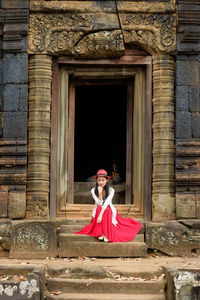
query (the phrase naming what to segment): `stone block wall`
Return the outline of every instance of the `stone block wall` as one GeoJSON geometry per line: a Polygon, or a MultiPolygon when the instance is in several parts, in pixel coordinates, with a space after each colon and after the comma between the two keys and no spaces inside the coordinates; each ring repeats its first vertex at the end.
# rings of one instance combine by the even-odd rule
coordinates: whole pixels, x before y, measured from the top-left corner
{"type": "Polygon", "coordinates": [[[2,0],[0,6],[1,23],[0,24],[0,86],[1,90],[0,99],[1,115],[0,122],[0,211],[0,217],[21,218],[25,217],[26,193],[26,176],[27,154],[27,125],[28,103],[28,66],[27,43],[27,38],[29,11],[29,0],[16,0],[10,1],[6,0],[2,0]]]}
{"type": "Polygon", "coordinates": [[[182,218],[200,218],[200,5],[199,1],[186,0],[178,0],[178,21],[177,44],[176,83],[176,215],[177,219],[182,218]]]}

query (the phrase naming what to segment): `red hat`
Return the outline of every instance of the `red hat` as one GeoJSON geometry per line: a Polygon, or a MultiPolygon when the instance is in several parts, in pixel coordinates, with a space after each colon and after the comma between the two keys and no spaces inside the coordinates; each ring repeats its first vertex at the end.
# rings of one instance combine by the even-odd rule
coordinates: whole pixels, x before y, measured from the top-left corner
{"type": "Polygon", "coordinates": [[[109,181],[110,178],[107,174],[107,173],[104,169],[100,169],[94,177],[96,180],[98,176],[99,177],[106,177],[109,181]]]}

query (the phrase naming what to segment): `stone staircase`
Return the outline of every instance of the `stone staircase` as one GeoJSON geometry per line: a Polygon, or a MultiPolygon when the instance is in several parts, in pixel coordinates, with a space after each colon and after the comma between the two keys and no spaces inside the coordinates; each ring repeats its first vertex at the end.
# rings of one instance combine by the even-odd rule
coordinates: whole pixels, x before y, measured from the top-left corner
{"type": "MultiPolygon", "coordinates": [[[[143,226],[139,233],[131,242],[119,243],[106,243],[99,241],[94,237],[89,236],[85,235],[78,235],[73,233],[80,230],[87,224],[89,224],[91,219],[82,219],[72,220],[66,219],[61,221],[60,225],[59,242],[59,257],[77,257],[81,256],[94,257],[146,257],[147,253],[147,249],[146,245],[144,241],[144,229],[143,226]]],[[[142,220],[137,220],[140,221],[142,224],[142,220]]]]}
{"type": "Polygon", "coordinates": [[[151,270],[147,273],[140,273],[140,278],[135,270],[128,274],[125,272],[116,273],[116,271],[109,271],[109,268],[100,267],[94,266],[95,267],[81,265],[74,267],[70,267],[68,262],[68,267],[60,266],[62,267],[56,266],[56,273],[51,268],[47,269],[48,278],[47,279],[47,293],[46,300],[100,300],[114,300],[118,299],[125,300],[162,300],[166,299],[164,293],[164,280],[162,276],[155,277],[153,274],[149,275],[151,270]]]}

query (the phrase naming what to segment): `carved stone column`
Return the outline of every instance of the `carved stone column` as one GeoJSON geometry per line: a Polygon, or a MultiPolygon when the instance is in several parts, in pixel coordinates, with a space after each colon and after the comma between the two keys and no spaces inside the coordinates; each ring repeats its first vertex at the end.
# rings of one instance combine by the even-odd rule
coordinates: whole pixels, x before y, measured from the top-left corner
{"type": "Polygon", "coordinates": [[[50,169],[50,119],[51,97],[52,62],[52,58],[47,55],[33,55],[29,61],[29,78],[30,82],[29,91],[29,107],[28,136],[28,161],[27,196],[27,217],[48,217],[49,213],[49,191],[50,169]]]}
{"type": "Polygon", "coordinates": [[[174,182],[175,178],[174,171],[174,117],[174,68],[175,66],[174,61],[169,55],[155,55],[153,58],[153,132],[153,166],[152,199],[152,219],[155,220],[175,219],[175,209],[174,182]]]}

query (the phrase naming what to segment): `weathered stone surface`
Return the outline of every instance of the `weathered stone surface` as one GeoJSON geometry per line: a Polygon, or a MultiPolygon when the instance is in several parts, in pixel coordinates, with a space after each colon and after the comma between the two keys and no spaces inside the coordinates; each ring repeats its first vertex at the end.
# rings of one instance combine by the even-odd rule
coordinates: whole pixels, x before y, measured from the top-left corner
{"type": "Polygon", "coordinates": [[[10,250],[11,233],[12,225],[11,226],[11,221],[7,219],[6,220],[2,220],[1,218],[0,223],[0,243],[3,249],[6,250],[10,250]]]}
{"type": "Polygon", "coordinates": [[[200,111],[196,113],[193,113],[192,118],[192,136],[196,138],[199,138],[200,136],[200,111]]]}
{"type": "Polygon", "coordinates": [[[146,257],[147,253],[146,250],[147,252],[146,244],[141,242],[137,242],[115,243],[104,243],[92,241],[93,242],[84,241],[67,243],[67,241],[63,235],[61,238],[60,236],[59,247],[59,257],[77,257],[81,256],[96,257],[146,257]]]}
{"type": "Polygon", "coordinates": [[[51,90],[52,72],[52,57],[45,55],[35,55],[30,58],[29,63],[29,75],[31,79],[29,90],[30,94],[29,99],[29,147],[28,173],[27,180],[27,217],[38,217],[43,218],[49,216],[49,206],[48,208],[49,199],[50,161],[50,149],[51,139],[50,135],[51,123],[50,119],[51,115],[50,111],[52,100],[51,90]],[[45,100],[45,106],[44,103],[44,98],[45,100]]]}
{"type": "Polygon", "coordinates": [[[177,63],[176,68],[177,66],[177,73],[176,78],[178,86],[179,85],[198,85],[199,81],[199,75],[200,77],[199,70],[199,65],[198,61],[189,61],[191,60],[186,61],[182,60],[178,60],[177,63]]]}
{"type": "Polygon", "coordinates": [[[13,265],[0,265],[0,271],[2,275],[8,275],[9,279],[0,281],[1,299],[9,300],[7,299],[16,300],[28,299],[35,300],[43,300],[44,280],[44,267],[36,267],[32,265],[26,266],[21,266],[11,264],[13,265]],[[23,276],[24,280],[16,280],[22,276],[23,276]]]}
{"type": "Polygon", "coordinates": [[[195,195],[190,193],[191,194],[187,193],[189,194],[177,194],[176,197],[176,217],[179,218],[196,218],[196,202],[195,195]]]}
{"type": "Polygon", "coordinates": [[[152,186],[152,214],[153,220],[160,220],[175,219],[175,208],[174,185],[174,103],[173,99],[174,91],[174,61],[172,57],[168,55],[155,55],[153,58],[153,76],[154,80],[153,87],[153,143],[152,153],[153,155],[152,186]]]}
{"type": "Polygon", "coordinates": [[[123,55],[125,51],[122,33],[121,32],[120,30],[115,30],[111,32],[109,31],[103,31],[95,33],[88,34],[87,36],[82,38],[80,42],[75,46],[74,51],[74,56],[78,58],[96,58],[94,59],[100,58],[119,57],[123,55]]]}
{"type": "MultiPolygon", "coordinates": [[[[149,281],[131,280],[124,280],[123,282],[119,280],[99,280],[83,279],[81,280],[77,279],[55,278],[49,278],[47,281],[47,288],[49,292],[57,291],[61,291],[63,293],[73,293],[78,291],[84,294],[86,293],[90,294],[101,293],[105,293],[112,294],[118,292],[118,298],[122,298],[119,296],[128,292],[128,294],[145,294],[149,293],[150,294],[159,294],[163,292],[164,284],[163,280],[153,281],[147,280],[149,281]]],[[[132,300],[136,297],[133,296],[132,300]]],[[[110,299],[109,297],[105,299],[110,299]]]]}
{"type": "Polygon", "coordinates": [[[19,102],[19,85],[17,84],[6,84],[4,88],[3,94],[4,106],[3,104],[4,111],[16,111],[18,110],[19,102]]]}
{"type": "Polygon", "coordinates": [[[28,80],[28,55],[26,54],[5,54],[4,59],[4,83],[26,83],[28,80]]]}
{"type": "Polygon", "coordinates": [[[7,217],[8,215],[8,191],[1,191],[0,194],[0,217],[7,217]]]}
{"type": "Polygon", "coordinates": [[[54,16],[50,15],[41,15],[31,16],[29,38],[29,53],[40,53],[56,55],[73,55],[78,57],[91,58],[117,57],[122,55],[125,50],[121,30],[114,30],[119,28],[119,22],[117,16],[110,14],[108,15],[103,13],[99,15],[92,15],[88,14],[80,15],[79,14],[71,15],[67,14],[54,16]],[[35,39],[37,39],[38,43],[35,43],[35,39]]]}
{"type": "Polygon", "coordinates": [[[134,13],[128,14],[120,13],[119,16],[121,23],[121,25],[123,32],[124,39],[126,44],[137,43],[142,45],[148,51],[152,54],[161,51],[167,53],[171,52],[171,53],[175,51],[176,47],[176,20],[175,15],[168,15],[166,14],[161,16],[153,13],[147,14],[139,14],[134,13]]]}
{"type": "Polygon", "coordinates": [[[177,86],[176,89],[176,109],[182,111],[188,111],[189,105],[189,90],[188,86],[177,86]]]}
{"type": "Polygon", "coordinates": [[[175,197],[168,195],[160,194],[162,195],[154,196],[152,198],[152,217],[153,221],[167,220],[174,219],[175,219],[175,197]]]}
{"type": "Polygon", "coordinates": [[[161,251],[171,256],[191,256],[191,250],[200,248],[200,236],[199,229],[191,229],[181,224],[176,221],[169,221],[164,223],[160,223],[146,222],[146,238],[147,248],[156,249],[161,251]]]}
{"type": "Polygon", "coordinates": [[[4,134],[5,137],[10,138],[26,138],[27,136],[27,112],[6,112],[5,115],[4,134]]]}
{"type": "Polygon", "coordinates": [[[26,84],[22,85],[20,85],[19,92],[19,110],[22,111],[26,111],[24,112],[28,111],[28,85],[26,84]]]}
{"type": "Polygon", "coordinates": [[[200,112],[200,87],[198,86],[190,86],[189,101],[190,99],[190,107],[189,107],[191,112],[200,112]]]}
{"type": "Polygon", "coordinates": [[[196,219],[179,219],[178,222],[188,227],[188,228],[199,229],[200,229],[200,220],[196,219]]]}
{"type": "Polygon", "coordinates": [[[0,285],[1,297],[2,300],[9,300],[7,299],[14,300],[24,300],[28,299],[33,300],[40,300],[40,293],[38,280],[33,275],[29,275],[27,279],[28,280],[16,282],[8,281],[0,281],[0,285]]]}
{"type": "Polygon", "coordinates": [[[11,243],[11,247],[10,258],[36,258],[57,257],[57,245],[56,226],[55,222],[51,221],[14,221],[12,224],[11,243]]]}
{"type": "Polygon", "coordinates": [[[200,220],[200,194],[197,194],[196,197],[196,214],[197,218],[199,218],[200,220]]]}
{"type": "Polygon", "coordinates": [[[11,192],[9,193],[9,197],[8,214],[9,218],[16,219],[20,218],[24,218],[25,217],[26,207],[26,193],[24,192],[11,192]]]}
{"type": "Polygon", "coordinates": [[[189,138],[191,137],[192,129],[191,119],[192,117],[191,113],[187,111],[181,111],[177,114],[176,118],[177,122],[176,123],[176,137],[179,138],[189,138]],[[181,127],[180,125],[181,123],[181,127]]]}
{"type": "Polygon", "coordinates": [[[200,284],[199,280],[200,274],[198,269],[179,269],[165,268],[165,270],[167,281],[167,290],[166,288],[167,295],[167,299],[187,300],[188,299],[199,299],[200,291],[200,284]]]}
{"type": "Polygon", "coordinates": [[[1,2],[2,8],[6,9],[19,8],[17,9],[22,8],[28,8],[29,6],[29,1],[27,0],[11,0],[13,1],[2,0],[1,2]]]}

